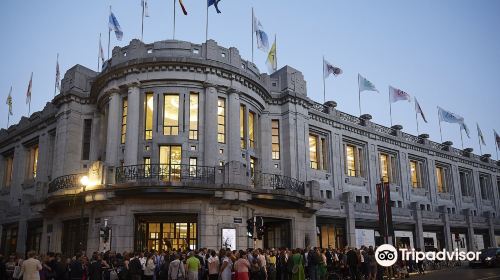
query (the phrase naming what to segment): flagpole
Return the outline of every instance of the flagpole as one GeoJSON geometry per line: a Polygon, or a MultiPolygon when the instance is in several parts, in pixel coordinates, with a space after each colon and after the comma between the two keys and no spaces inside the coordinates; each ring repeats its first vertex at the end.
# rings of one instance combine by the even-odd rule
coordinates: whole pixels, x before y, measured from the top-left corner
{"type": "Polygon", "coordinates": [[[208,40],[208,24],[209,18],[208,20],[209,14],[209,8],[207,3],[206,18],[206,43],[208,40]]]}
{"type": "Polygon", "coordinates": [[[495,138],[495,144],[496,152],[497,162],[499,160],[498,151],[498,143],[495,138]]]}
{"type": "Polygon", "coordinates": [[[393,126],[392,113],[392,106],[390,96],[390,89],[388,93],[388,94],[390,109],[390,121],[391,127],[393,126]]]}
{"type": "Polygon", "coordinates": [[[254,29],[254,10],[252,6],[252,17],[251,22],[252,30],[251,34],[252,40],[252,63],[254,63],[254,36],[253,38],[255,30],[254,29]]]}
{"type": "Polygon", "coordinates": [[[478,134],[478,141],[481,157],[483,155],[482,150],[481,143],[481,139],[478,134]]]}
{"type": "Polygon", "coordinates": [[[141,3],[142,8],[142,12],[141,29],[141,40],[143,43],[143,38],[144,24],[144,20],[145,4],[144,0],[142,0],[141,3]]]}
{"type": "Polygon", "coordinates": [[[101,48],[101,33],[99,33],[99,39],[98,54],[98,63],[97,72],[100,72],[100,64],[101,48]]]}
{"type": "Polygon", "coordinates": [[[173,6],[174,4],[173,11],[173,36],[173,40],[175,40],[175,36],[176,20],[176,12],[175,14],[176,6],[176,0],[173,0],[173,6]]]}
{"type": "Polygon", "coordinates": [[[360,77],[358,73],[358,100],[360,115],[360,117],[362,113],[361,106],[361,102],[360,93],[361,91],[360,90],[359,83],[360,77]]]}
{"type": "Polygon", "coordinates": [[[325,104],[326,100],[326,94],[325,79],[325,64],[324,55],[323,58],[323,66],[322,64],[323,70],[323,91],[324,99],[323,101],[325,104]]]}
{"type": "Polygon", "coordinates": [[[419,130],[418,115],[417,110],[415,110],[416,125],[417,131],[417,137],[419,134],[419,130]]]}
{"type": "Polygon", "coordinates": [[[442,133],[441,120],[439,120],[440,135],[441,143],[443,142],[442,133]]]}
{"type": "Polygon", "coordinates": [[[461,144],[462,150],[464,148],[463,141],[462,130],[460,126],[459,125],[461,140],[461,144]]]}
{"type": "MultiPolygon", "coordinates": [[[[108,26],[108,61],[110,58],[110,38],[111,30],[108,26]]],[[[110,6],[110,15],[111,13],[111,4],[110,6]]]]}
{"type": "MultiPolygon", "coordinates": [[[[57,80],[57,75],[58,75],[56,72],[56,76],[54,86],[54,96],[56,96],[57,80]]],[[[58,60],[59,54],[57,53],[56,64],[57,69],[58,67],[58,60]]]]}

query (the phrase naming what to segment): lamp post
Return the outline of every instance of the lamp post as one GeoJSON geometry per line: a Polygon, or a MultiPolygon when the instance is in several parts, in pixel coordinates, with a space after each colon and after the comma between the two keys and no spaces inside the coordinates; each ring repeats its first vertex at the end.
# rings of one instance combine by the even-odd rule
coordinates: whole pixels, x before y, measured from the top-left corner
{"type": "Polygon", "coordinates": [[[80,252],[84,252],[83,243],[83,232],[84,214],[85,198],[85,194],[86,188],[89,184],[89,180],[88,176],[85,175],[80,178],[80,183],[82,186],[82,201],[80,217],[79,228],[80,252]]]}

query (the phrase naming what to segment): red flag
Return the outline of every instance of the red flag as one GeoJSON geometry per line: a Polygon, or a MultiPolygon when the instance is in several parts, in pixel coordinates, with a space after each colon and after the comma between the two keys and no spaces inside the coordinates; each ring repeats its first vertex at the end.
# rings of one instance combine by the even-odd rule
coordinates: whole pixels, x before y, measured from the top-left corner
{"type": "Polygon", "coordinates": [[[187,15],[188,14],[186,9],[184,5],[183,4],[182,0],[179,0],[179,3],[181,7],[184,14],[185,15],[187,15]]]}

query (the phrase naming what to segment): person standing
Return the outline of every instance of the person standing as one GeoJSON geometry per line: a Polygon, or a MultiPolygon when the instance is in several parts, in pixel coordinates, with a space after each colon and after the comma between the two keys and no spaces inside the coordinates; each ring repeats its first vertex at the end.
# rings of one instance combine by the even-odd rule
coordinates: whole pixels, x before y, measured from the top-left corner
{"type": "Polygon", "coordinates": [[[346,263],[349,270],[350,275],[352,280],[357,280],[359,279],[358,270],[359,261],[358,256],[356,252],[353,248],[349,248],[349,250],[346,254],[346,263]]]}
{"type": "Polygon", "coordinates": [[[181,256],[177,253],[175,256],[175,260],[171,261],[169,265],[168,274],[168,279],[171,280],[183,280],[185,275],[185,271],[183,263],[180,260],[181,256]]]}
{"type": "Polygon", "coordinates": [[[152,255],[148,255],[147,258],[144,271],[144,280],[152,280],[155,272],[155,265],[154,260],[152,255]]]}
{"type": "Polygon", "coordinates": [[[222,265],[220,271],[220,276],[221,280],[231,280],[232,278],[232,269],[233,263],[231,259],[231,252],[229,251],[227,251],[225,257],[223,258],[222,265]]]}
{"type": "Polygon", "coordinates": [[[208,268],[209,280],[217,280],[219,275],[219,271],[220,263],[215,251],[213,249],[210,253],[210,256],[207,262],[208,262],[208,268]]]}
{"type": "Polygon", "coordinates": [[[39,271],[42,270],[42,265],[39,260],[35,259],[35,253],[34,251],[30,251],[29,253],[28,251],[28,259],[23,262],[21,269],[21,274],[23,278],[23,280],[40,280],[40,275],[39,271]]]}
{"type": "Polygon", "coordinates": [[[247,258],[247,254],[244,250],[240,250],[239,255],[240,258],[235,262],[234,267],[236,274],[237,274],[236,279],[241,280],[249,280],[249,275],[250,263],[247,258]]]}
{"type": "Polygon", "coordinates": [[[291,258],[292,268],[292,272],[291,270],[292,275],[291,279],[294,280],[305,280],[304,263],[304,258],[299,249],[295,249],[291,258]]]}
{"type": "Polygon", "coordinates": [[[199,260],[194,253],[195,252],[191,252],[188,254],[188,258],[186,261],[186,266],[187,276],[188,280],[198,280],[198,274],[201,268],[201,264],[199,260]]]}
{"type": "Polygon", "coordinates": [[[142,265],[140,259],[139,260],[140,255],[141,254],[137,253],[135,255],[130,261],[128,265],[128,273],[130,277],[131,280],[141,280],[142,274],[142,265]]]}

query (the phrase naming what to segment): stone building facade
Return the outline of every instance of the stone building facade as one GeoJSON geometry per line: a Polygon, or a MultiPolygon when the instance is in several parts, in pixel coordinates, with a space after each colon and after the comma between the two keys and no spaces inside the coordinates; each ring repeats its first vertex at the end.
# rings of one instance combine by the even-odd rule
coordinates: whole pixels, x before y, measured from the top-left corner
{"type": "Polygon", "coordinates": [[[116,47],[100,74],[78,64],[65,73],[61,92],[41,110],[0,132],[0,249],[3,254],[33,250],[41,252],[53,251],[71,254],[81,249],[89,251],[108,249],[123,251],[151,249],[218,247],[245,248],[255,246],[247,235],[246,220],[254,216],[263,216],[266,229],[265,237],[255,245],[260,247],[351,246],[379,244],[376,184],[382,180],[390,183],[392,209],[396,242],[399,246],[474,249],[498,245],[500,237],[500,165],[488,156],[476,156],[470,149],[458,150],[449,143],[440,144],[430,141],[426,135],[415,136],[404,133],[399,125],[389,128],[371,122],[369,114],[357,117],[336,110],[336,102],[317,103],[307,97],[306,81],[300,71],[286,65],[271,75],[260,73],[254,64],[241,58],[237,49],[220,47],[212,39],[201,45],[180,41],[161,41],[149,44],[133,39],[127,47],[116,47]],[[111,229],[109,242],[104,242],[101,229],[106,223],[111,229]]]}

